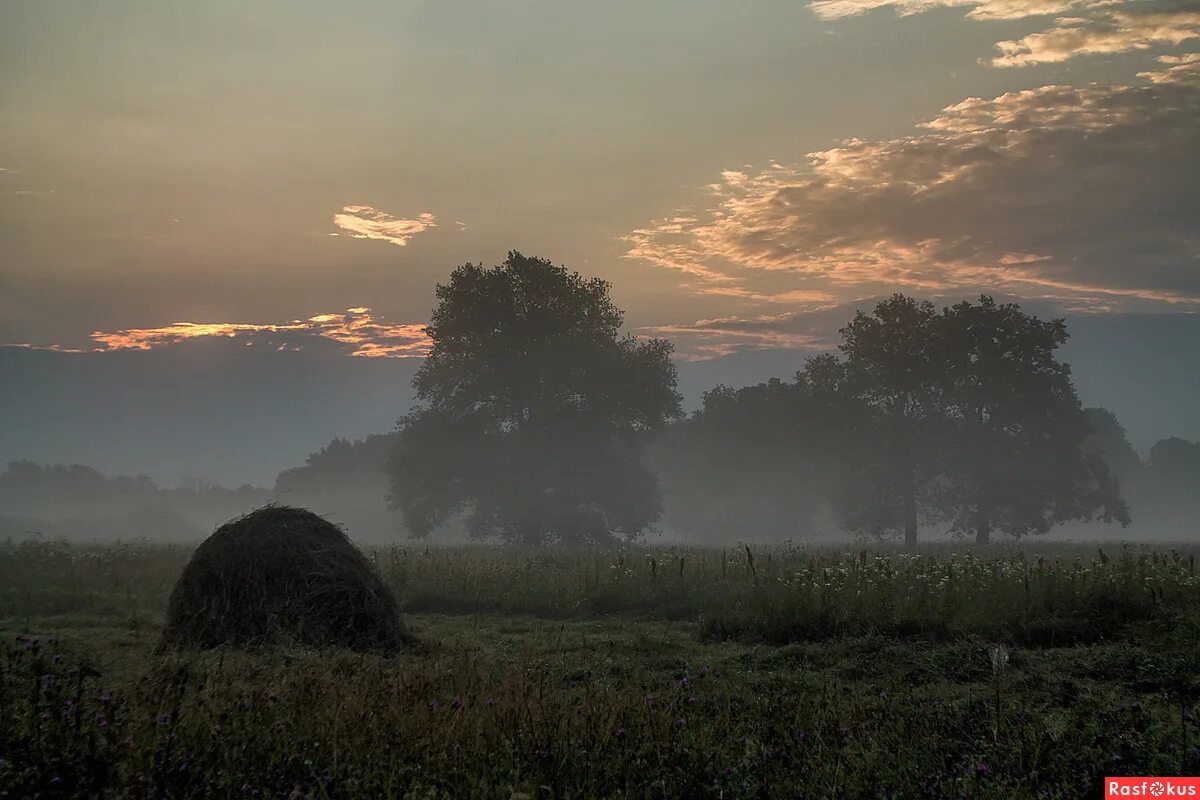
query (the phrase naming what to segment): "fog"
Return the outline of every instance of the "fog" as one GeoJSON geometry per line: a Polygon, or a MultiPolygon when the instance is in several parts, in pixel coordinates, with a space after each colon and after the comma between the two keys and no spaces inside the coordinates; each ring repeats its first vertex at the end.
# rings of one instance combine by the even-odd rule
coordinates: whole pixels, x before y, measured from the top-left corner
{"type": "MultiPolygon", "coordinates": [[[[149,423],[117,430],[100,416],[88,430],[114,439],[128,459],[154,450],[157,414],[173,420],[177,444],[208,440],[230,465],[229,477],[284,458],[313,437],[311,409],[320,406],[338,429],[362,430],[394,408],[395,426],[360,436],[336,436],[265,480],[166,481],[74,463],[11,461],[0,475],[0,538],[197,542],[223,522],[269,503],[310,508],[362,542],[444,544],[475,540],[521,544],[607,545],[637,540],[727,546],[745,542],[974,541],[979,544],[1042,537],[1079,540],[1182,541],[1194,538],[1200,509],[1200,443],[1169,434],[1136,448],[1116,412],[1084,403],[1064,353],[1071,325],[986,296],[946,305],[898,294],[854,312],[827,349],[762,382],[708,362],[678,363],[670,338],[626,335],[607,283],[515,251],[499,266],[463,265],[436,289],[439,302],[428,328],[431,354],[366,387],[357,402],[327,383],[309,394],[295,353],[280,353],[289,377],[267,394],[253,367],[273,357],[255,352],[225,377],[225,401],[212,408],[177,384],[148,392],[155,414],[123,414],[149,423]],[[268,416],[287,447],[265,447],[251,436],[256,416],[268,416]]],[[[8,419],[33,426],[36,415],[28,402],[8,419]]],[[[354,360],[330,351],[319,355],[330,366],[354,360]]],[[[120,359],[111,374],[128,378],[131,359],[120,359]]]]}
{"type": "MultiPolygon", "coordinates": [[[[400,514],[388,506],[388,463],[398,437],[393,431],[356,440],[334,439],[294,467],[281,471],[271,486],[220,486],[193,480],[168,488],[145,476],[110,476],[84,465],[45,465],[12,461],[0,474],[0,539],[55,538],[84,542],[142,539],[179,543],[196,543],[221,523],[269,502],[307,507],[343,526],[355,540],[373,544],[412,544],[400,514]]],[[[643,538],[649,542],[734,546],[739,543],[810,542],[828,544],[851,544],[859,538],[839,525],[822,474],[829,464],[820,458],[790,458],[793,445],[756,418],[736,441],[703,430],[701,413],[695,412],[652,439],[646,456],[663,488],[663,517],[643,538]]],[[[1200,524],[1200,444],[1179,438],[1163,438],[1143,454],[1133,447],[1113,413],[1094,407],[1086,411],[1095,428],[1087,444],[1101,454],[1116,477],[1132,523],[1065,523],[1036,538],[1053,540],[1195,541],[1200,524]]],[[[428,543],[451,544],[469,540],[460,522],[438,532],[428,543]]],[[[922,525],[921,539],[928,542],[956,541],[941,525],[922,525]]],[[[566,463],[573,455],[563,451],[559,456],[566,463]]]]}

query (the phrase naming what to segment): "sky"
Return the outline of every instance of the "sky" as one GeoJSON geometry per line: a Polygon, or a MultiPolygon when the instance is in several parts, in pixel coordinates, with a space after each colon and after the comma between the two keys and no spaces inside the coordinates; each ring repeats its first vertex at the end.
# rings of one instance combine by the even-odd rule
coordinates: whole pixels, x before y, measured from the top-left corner
{"type": "MultiPolygon", "coordinates": [[[[1196,384],[1171,373],[1192,367],[1200,342],[1200,3],[1151,0],[721,0],[583,3],[563,0],[236,2],[10,0],[0,7],[0,343],[10,352],[0,360],[0,385],[23,383],[0,439],[0,457],[105,459],[118,450],[68,446],[59,421],[132,368],[153,379],[174,369],[233,387],[232,345],[248,349],[258,374],[385,374],[400,385],[423,353],[434,285],[462,262],[498,263],[511,248],[608,279],[633,333],[670,337],[680,359],[708,378],[737,380],[751,363],[776,368],[830,347],[848,313],[896,290],[945,302],[986,292],[1079,322],[1074,355],[1090,368],[1080,386],[1110,386],[1088,401],[1120,403],[1130,392],[1105,374],[1105,359],[1125,353],[1181,352],[1145,390],[1187,408],[1196,384]]],[[[1130,400],[1126,424],[1144,440],[1191,423],[1130,400]]],[[[334,425],[331,412],[304,431],[316,440],[354,425],[334,425]]]]}

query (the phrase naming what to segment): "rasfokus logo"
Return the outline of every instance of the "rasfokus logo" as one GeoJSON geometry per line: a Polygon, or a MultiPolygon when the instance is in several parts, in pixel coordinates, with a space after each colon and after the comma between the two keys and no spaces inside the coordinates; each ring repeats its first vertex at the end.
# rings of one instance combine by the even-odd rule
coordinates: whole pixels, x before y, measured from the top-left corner
{"type": "Polygon", "coordinates": [[[1165,798],[1188,797],[1200,798],[1200,777],[1178,777],[1155,776],[1151,777],[1105,777],[1105,798],[1165,798]]]}

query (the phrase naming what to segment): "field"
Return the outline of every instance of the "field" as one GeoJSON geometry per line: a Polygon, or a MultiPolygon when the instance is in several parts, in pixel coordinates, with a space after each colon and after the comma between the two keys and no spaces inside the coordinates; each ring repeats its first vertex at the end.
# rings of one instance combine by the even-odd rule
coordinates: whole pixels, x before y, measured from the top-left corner
{"type": "Polygon", "coordinates": [[[1024,549],[937,546],[911,554],[879,547],[843,551],[785,546],[721,550],[650,547],[605,551],[392,548],[372,552],[421,644],[393,659],[279,646],[260,651],[172,655],[154,652],[163,609],[188,549],[136,544],[89,547],[29,541],[0,545],[0,797],[459,798],[702,797],[1100,797],[1103,775],[1200,772],[1196,671],[1200,661],[1200,586],[1195,549],[1036,544],[1024,549]]]}

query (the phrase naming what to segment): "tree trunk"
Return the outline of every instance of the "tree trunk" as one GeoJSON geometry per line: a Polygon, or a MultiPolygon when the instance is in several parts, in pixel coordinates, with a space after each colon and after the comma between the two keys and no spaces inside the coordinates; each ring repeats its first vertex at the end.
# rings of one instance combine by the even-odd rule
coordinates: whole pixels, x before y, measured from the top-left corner
{"type": "Polygon", "coordinates": [[[904,488],[904,511],[905,545],[910,548],[915,548],[918,540],[918,526],[916,506],[915,491],[910,477],[904,488]]]}
{"type": "Polygon", "coordinates": [[[990,517],[987,511],[980,507],[976,512],[975,528],[977,545],[986,545],[990,543],[990,536],[991,528],[990,517]]]}

